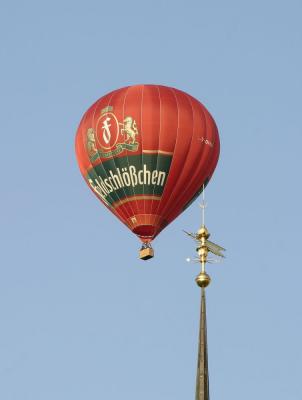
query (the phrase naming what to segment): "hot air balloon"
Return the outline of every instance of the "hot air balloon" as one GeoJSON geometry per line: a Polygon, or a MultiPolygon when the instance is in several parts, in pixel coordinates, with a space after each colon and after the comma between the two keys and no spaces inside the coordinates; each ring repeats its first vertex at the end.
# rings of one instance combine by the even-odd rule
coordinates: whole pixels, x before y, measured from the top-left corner
{"type": "Polygon", "coordinates": [[[142,241],[140,257],[146,259],[153,257],[151,241],[170,223],[191,204],[207,184],[211,177],[218,161],[220,144],[217,127],[209,112],[198,100],[186,93],[177,89],[165,86],[148,84],[130,86],[115,90],[98,99],[85,113],[79,125],[76,136],[76,154],[81,173],[90,188],[103,204],[142,241]]]}

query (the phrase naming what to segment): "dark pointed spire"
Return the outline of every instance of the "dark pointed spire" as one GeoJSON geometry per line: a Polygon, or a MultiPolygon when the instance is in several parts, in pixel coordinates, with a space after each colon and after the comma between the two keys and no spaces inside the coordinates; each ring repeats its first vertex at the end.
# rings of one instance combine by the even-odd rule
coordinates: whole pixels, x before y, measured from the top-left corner
{"type": "Polygon", "coordinates": [[[201,299],[200,322],[199,340],[198,359],[197,370],[196,389],[196,393],[195,400],[209,400],[209,387],[208,364],[208,359],[207,336],[206,311],[206,302],[205,289],[203,286],[201,289],[201,299]]]}

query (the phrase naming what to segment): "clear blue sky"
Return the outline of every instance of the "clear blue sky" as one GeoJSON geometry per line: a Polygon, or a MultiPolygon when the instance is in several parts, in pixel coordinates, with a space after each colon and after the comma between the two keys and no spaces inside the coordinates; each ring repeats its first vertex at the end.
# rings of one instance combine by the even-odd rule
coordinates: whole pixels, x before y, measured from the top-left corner
{"type": "Polygon", "coordinates": [[[109,213],[89,191],[79,173],[74,154],[74,135],[81,116],[91,103],[110,90],[130,84],[155,83],[173,86],[188,92],[203,102],[214,116],[221,135],[221,158],[207,192],[207,223],[213,239],[227,248],[227,260],[222,264],[207,268],[213,280],[207,292],[211,399],[246,399],[301,400],[302,337],[301,288],[301,195],[302,1],[99,1],[3,1],[0,14],[1,90],[1,140],[0,363],[0,398],[4,400],[117,400],[181,400],[194,399],[199,309],[199,291],[194,282],[199,267],[184,260],[194,252],[194,244],[182,234],[182,229],[196,230],[201,222],[197,202],[162,233],[154,243],[157,258],[147,263],[137,260],[138,240],[109,213]]]}

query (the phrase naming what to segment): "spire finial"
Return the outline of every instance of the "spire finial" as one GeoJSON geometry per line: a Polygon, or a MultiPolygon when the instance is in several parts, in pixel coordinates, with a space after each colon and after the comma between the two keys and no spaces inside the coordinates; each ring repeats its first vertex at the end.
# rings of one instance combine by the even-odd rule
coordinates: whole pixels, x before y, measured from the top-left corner
{"type": "MultiPolygon", "coordinates": [[[[201,299],[200,322],[199,336],[198,355],[196,386],[196,393],[195,400],[209,400],[208,352],[207,339],[206,308],[206,299],[205,288],[210,284],[211,280],[210,276],[206,272],[205,267],[206,263],[212,263],[218,261],[215,259],[208,259],[208,253],[210,252],[219,257],[224,257],[223,253],[224,248],[208,240],[210,234],[205,225],[205,209],[206,207],[204,190],[205,188],[203,185],[202,200],[200,206],[202,210],[202,223],[200,228],[196,233],[184,232],[189,236],[194,239],[197,245],[196,252],[197,250],[198,256],[193,261],[201,264],[201,271],[195,280],[197,284],[201,289],[201,299]]],[[[189,257],[186,261],[190,261],[189,257]]]]}

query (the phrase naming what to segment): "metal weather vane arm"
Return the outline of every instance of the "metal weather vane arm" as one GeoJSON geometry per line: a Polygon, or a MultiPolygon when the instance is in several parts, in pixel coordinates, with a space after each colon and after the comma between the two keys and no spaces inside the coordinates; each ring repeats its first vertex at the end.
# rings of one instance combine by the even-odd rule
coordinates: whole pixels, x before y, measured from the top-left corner
{"type": "Polygon", "coordinates": [[[198,241],[198,240],[195,233],[188,232],[184,230],[182,231],[184,232],[189,236],[195,240],[198,241]]]}
{"type": "MultiPolygon", "coordinates": [[[[208,239],[204,239],[204,242],[198,233],[191,233],[184,230],[182,231],[195,240],[198,245],[197,250],[197,251],[203,247],[207,249],[210,252],[220,257],[225,258],[224,254],[221,252],[226,250],[222,247],[213,242],[209,241],[208,239]]],[[[201,227],[206,229],[204,225],[201,227]]],[[[199,233],[201,230],[200,228],[199,233]]]]}
{"type": "Polygon", "coordinates": [[[205,243],[209,251],[216,255],[220,257],[225,258],[224,254],[220,253],[223,251],[225,251],[226,250],[222,247],[208,240],[206,240],[205,243]]]}

